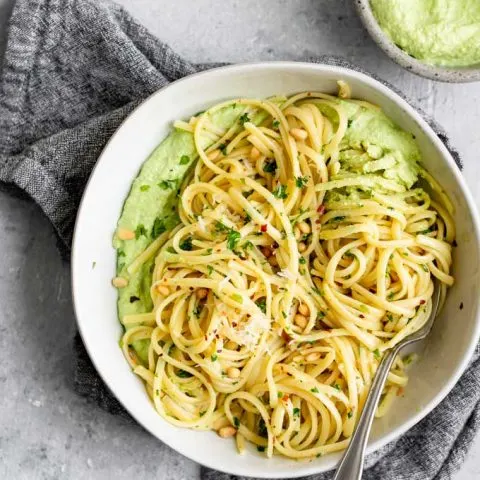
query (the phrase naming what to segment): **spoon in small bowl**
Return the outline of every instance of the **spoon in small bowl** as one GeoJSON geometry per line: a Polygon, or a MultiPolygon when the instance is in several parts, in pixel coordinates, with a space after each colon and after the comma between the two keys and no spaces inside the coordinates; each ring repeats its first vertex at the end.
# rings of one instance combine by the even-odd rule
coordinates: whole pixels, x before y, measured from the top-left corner
{"type": "Polygon", "coordinates": [[[440,286],[438,281],[434,279],[434,291],[432,297],[432,309],[429,317],[426,323],[418,330],[409,335],[392,348],[386,351],[377,370],[356,428],[351,438],[350,442],[338,467],[333,480],[361,480],[363,469],[365,451],[374,416],[380,398],[389,372],[398,353],[406,346],[426,338],[431,330],[438,310],[440,297],[440,286]]]}

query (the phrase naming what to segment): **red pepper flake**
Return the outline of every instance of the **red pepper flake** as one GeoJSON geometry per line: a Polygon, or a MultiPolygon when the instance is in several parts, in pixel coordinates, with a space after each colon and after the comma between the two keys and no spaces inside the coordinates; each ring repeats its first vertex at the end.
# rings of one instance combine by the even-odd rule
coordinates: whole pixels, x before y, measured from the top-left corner
{"type": "Polygon", "coordinates": [[[404,393],[404,388],[402,387],[398,389],[397,396],[402,396],[404,393]]]}
{"type": "Polygon", "coordinates": [[[323,215],[325,211],[325,207],[323,204],[321,205],[317,208],[317,212],[321,215],[323,215]]]}
{"type": "Polygon", "coordinates": [[[419,305],[422,305],[426,303],[426,301],[422,299],[422,301],[421,299],[419,303],[421,304],[419,305]]]}
{"type": "Polygon", "coordinates": [[[362,314],[360,314],[359,317],[363,319],[364,318],[366,317],[362,314]]]}
{"type": "Polygon", "coordinates": [[[262,232],[264,233],[267,232],[267,224],[263,225],[262,224],[260,229],[261,231],[262,232]]]}
{"type": "Polygon", "coordinates": [[[288,394],[284,394],[281,400],[285,402],[289,400],[289,396],[288,394]]]}
{"type": "Polygon", "coordinates": [[[232,326],[235,327],[237,327],[238,323],[237,325],[237,322],[232,322],[232,326]]]}

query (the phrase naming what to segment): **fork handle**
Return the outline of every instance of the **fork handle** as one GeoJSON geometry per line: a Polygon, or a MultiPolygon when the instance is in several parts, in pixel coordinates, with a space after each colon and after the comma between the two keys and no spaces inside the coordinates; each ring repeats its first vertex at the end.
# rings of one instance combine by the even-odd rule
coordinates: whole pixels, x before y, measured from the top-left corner
{"type": "Polygon", "coordinates": [[[375,412],[387,378],[388,374],[401,347],[399,344],[387,352],[381,361],[376,373],[365,404],[354,433],[339,465],[333,480],[361,480],[363,469],[365,451],[375,412]]]}

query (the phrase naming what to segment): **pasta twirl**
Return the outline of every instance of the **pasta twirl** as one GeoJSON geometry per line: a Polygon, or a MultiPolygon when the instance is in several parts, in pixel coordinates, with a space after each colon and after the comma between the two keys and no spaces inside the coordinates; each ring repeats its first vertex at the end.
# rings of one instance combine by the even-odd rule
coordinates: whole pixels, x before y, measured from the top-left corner
{"type": "MultiPolygon", "coordinates": [[[[133,275],[148,258],[155,258],[150,287],[152,311],[122,318],[127,329],[121,343],[127,360],[144,383],[158,413],[175,426],[216,430],[224,437],[235,435],[240,452],[250,442],[269,457],[276,453],[293,458],[310,458],[345,448],[360,413],[376,369],[384,351],[421,326],[430,315],[434,276],[442,282],[442,300],[453,281],[450,271],[455,230],[448,199],[431,197],[417,181],[420,176],[438,191],[442,190],[416,161],[406,164],[404,158],[414,147],[410,138],[404,150],[354,137],[359,128],[374,128],[381,112],[371,104],[308,91],[286,99],[239,99],[219,104],[185,122],[176,122],[176,127],[191,133],[198,159],[181,184],[178,200],[179,224],[161,235],[128,268],[133,275]],[[212,123],[216,112],[242,107],[242,113],[227,128],[212,123]],[[148,361],[142,361],[131,347],[137,341],[148,341],[148,361]]],[[[381,416],[407,384],[406,359],[398,358],[389,376],[378,412],[381,416]]],[[[342,86],[342,97],[350,96],[350,89],[342,86]]]]}

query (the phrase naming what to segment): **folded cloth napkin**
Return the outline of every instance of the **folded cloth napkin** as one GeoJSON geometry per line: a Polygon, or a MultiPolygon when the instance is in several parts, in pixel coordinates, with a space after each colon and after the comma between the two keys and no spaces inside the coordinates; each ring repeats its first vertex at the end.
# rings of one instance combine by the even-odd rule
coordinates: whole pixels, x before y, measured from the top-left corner
{"type": "MultiPolygon", "coordinates": [[[[154,37],[117,5],[95,0],[18,0],[10,22],[8,43],[0,85],[0,181],[20,188],[39,204],[56,229],[66,252],[69,248],[76,211],[85,183],[105,143],[126,116],[147,96],[172,81],[208,67],[187,62],[154,37]]],[[[434,411],[402,437],[367,458],[366,479],[396,480],[407,479],[450,479],[462,463],[480,425],[480,364],[478,348],[469,367],[451,393],[434,411]]],[[[75,381],[77,391],[114,414],[128,415],[108,391],[96,373],[78,337],[74,343],[78,358],[75,381]]],[[[308,60],[360,69],[338,58],[321,57],[308,60]]],[[[232,478],[227,475],[205,469],[202,473],[204,479],[217,480],[232,478]]],[[[447,138],[439,126],[430,122],[449,149],[447,138]]],[[[331,478],[329,473],[316,476],[319,480],[331,478]]]]}

